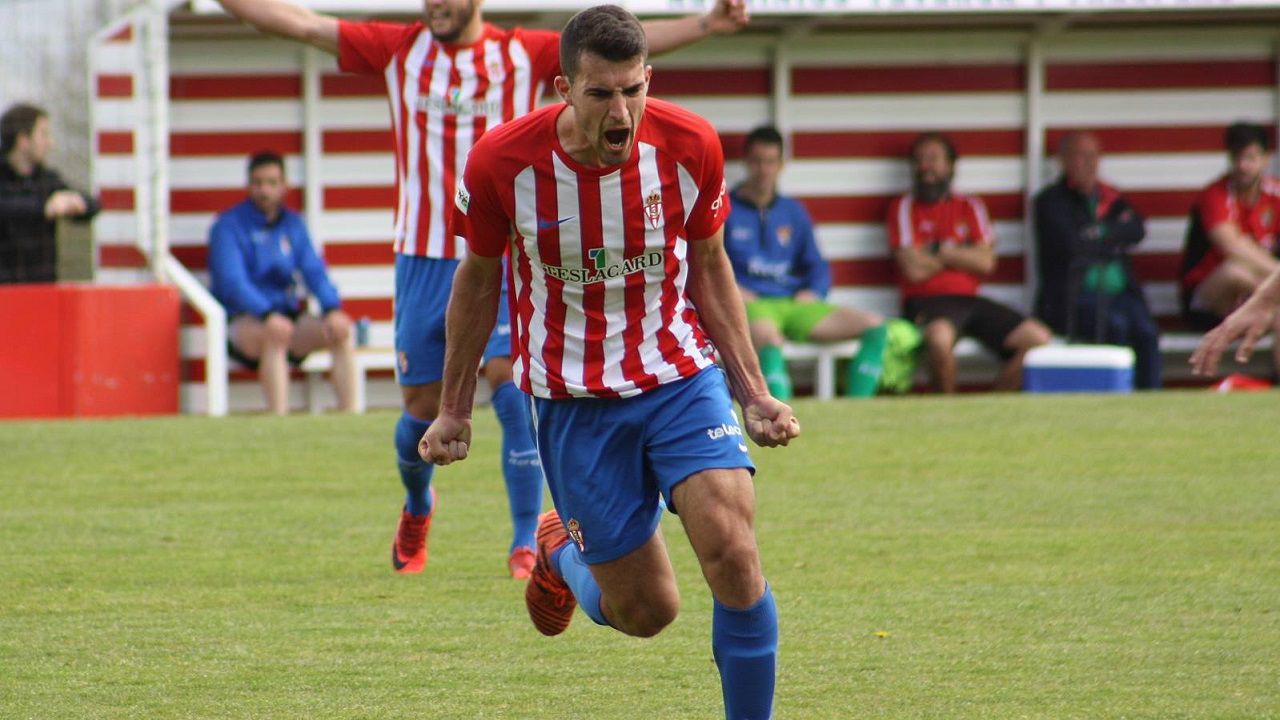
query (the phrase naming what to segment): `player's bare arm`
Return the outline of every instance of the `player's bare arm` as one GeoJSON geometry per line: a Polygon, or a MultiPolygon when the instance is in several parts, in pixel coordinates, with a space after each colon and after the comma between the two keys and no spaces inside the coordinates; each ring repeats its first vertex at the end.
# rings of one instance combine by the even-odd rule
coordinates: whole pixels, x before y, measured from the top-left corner
{"type": "Polygon", "coordinates": [[[337,19],[282,0],[218,0],[224,9],[233,16],[263,32],[280,36],[309,44],[323,51],[336,55],[339,51],[339,32],[337,19]]]}
{"type": "Polygon", "coordinates": [[[439,413],[419,444],[419,452],[424,460],[439,465],[444,465],[467,458],[471,436],[471,416],[478,371],[485,347],[497,319],[502,267],[500,258],[491,258],[469,253],[461,261],[456,271],[446,316],[446,348],[439,413]]]}
{"type": "Polygon", "coordinates": [[[712,11],[706,14],[665,20],[655,20],[642,23],[651,54],[659,54],[671,51],[700,40],[710,35],[733,33],[746,26],[749,20],[749,15],[746,5],[746,0],[718,0],[712,11]]]}
{"type": "Polygon", "coordinates": [[[1280,306],[1280,270],[1276,270],[1264,281],[1243,305],[1233,312],[1211,331],[1204,336],[1189,361],[1196,373],[1202,375],[1214,375],[1217,371],[1220,357],[1235,339],[1242,339],[1234,358],[1241,363],[1247,362],[1260,338],[1270,329],[1275,327],[1277,311],[1280,306]]]}
{"type": "Polygon", "coordinates": [[[742,406],[747,433],[759,446],[768,447],[786,445],[800,433],[800,427],[789,406],[770,395],[750,340],[745,311],[723,243],[723,229],[719,229],[711,238],[689,242],[689,272],[688,293],[698,310],[701,323],[722,358],[733,393],[742,406]]]}
{"type": "Polygon", "coordinates": [[[895,257],[899,270],[910,283],[920,283],[942,271],[945,267],[941,260],[919,247],[911,245],[904,245],[895,252],[895,257]]]}
{"type": "Polygon", "coordinates": [[[985,243],[973,245],[964,245],[956,243],[943,243],[939,249],[938,258],[945,266],[979,275],[989,275],[996,268],[996,257],[993,243],[985,243]]]}
{"type": "Polygon", "coordinates": [[[1280,264],[1270,253],[1242,232],[1234,223],[1227,222],[1217,225],[1209,231],[1209,240],[1222,251],[1225,256],[1245,265],[1261,275],[1276,271],[1280,264]]]}

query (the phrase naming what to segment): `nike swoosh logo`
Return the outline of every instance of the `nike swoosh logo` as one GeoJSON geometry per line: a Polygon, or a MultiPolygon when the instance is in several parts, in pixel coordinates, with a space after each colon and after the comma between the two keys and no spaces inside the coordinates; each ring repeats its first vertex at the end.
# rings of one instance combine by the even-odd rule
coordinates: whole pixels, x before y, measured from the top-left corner
{"type": "Polygon", "coordinates": [[[391,548],[391,557],[393,566],[396,571],[401,570],[408,564],[399,560],[394,541],[391,548]]]}
{"type": "Polygon", "coordinates": [[[740,451],[745,453],[749,451],[748,447],[744,444],[738,443],[738,447],[740,451]]]}
{"type": "Polygon", "coordinates": [[[539,218],[537,222],[537,226],[539,230],[543,230],[555,228],[566,222],[573,220],[577,216],[572,216],[554,221],[539,218]]]}

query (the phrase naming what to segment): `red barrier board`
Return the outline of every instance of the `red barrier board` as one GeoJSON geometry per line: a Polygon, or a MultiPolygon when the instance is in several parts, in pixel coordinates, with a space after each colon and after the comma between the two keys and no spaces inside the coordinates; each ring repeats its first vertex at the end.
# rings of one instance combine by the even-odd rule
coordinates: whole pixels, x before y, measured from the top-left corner
{"type": "Polygon", "coordinates": [[[106,286],[68,284],[0,285],[0,417],[86,417],[178,413],[179,383],[179,295],[174,288],[160,285],[106,286]]]}

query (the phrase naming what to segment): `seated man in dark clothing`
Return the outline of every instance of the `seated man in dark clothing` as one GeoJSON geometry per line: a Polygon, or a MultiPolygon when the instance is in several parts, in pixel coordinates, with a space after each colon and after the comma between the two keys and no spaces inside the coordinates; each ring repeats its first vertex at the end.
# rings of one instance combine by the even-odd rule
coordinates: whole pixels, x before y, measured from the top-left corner
{"type": "Polygon", "coordinates": [[[86,221],[98,212],[98,205],[91,197],[70,189],[58,173],[44,165],[52,146],[52,136],[46,111],[31,105],[19,104],[11,107],[0,117],[0,149],[5,161],[0,163],[0,283],[54,282],[57,278],[56,220],[63,218],[86,221]]]}
{"type": "Polygon", "coordinates": [[[1131,347],[1136,354],[1135,385],[1143,389],[1160,388],[1162,371],[1158,329],[1150,313],[1141,287],[1135,276],[1128,252],[1145,237],[1145,222],[1118,191],[1097,178],[1101,144],[1092,133],[1078,132],[1065,136],[1058,146],[1063,173],[1058,181],[1038,193],[1035,202],[1038,284],[1035,313],[1058,334],[1131,347]]]}

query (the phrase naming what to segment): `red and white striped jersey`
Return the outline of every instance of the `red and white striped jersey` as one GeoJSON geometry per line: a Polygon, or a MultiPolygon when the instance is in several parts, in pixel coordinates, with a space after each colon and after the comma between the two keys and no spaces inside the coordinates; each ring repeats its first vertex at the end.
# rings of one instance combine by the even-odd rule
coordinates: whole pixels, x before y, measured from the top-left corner
{"type": "Polygon", "coordinates": [[[497,258],[510,248],[509,299],[514,330],[515,375],[523,391],[544,398],[632,396],[696,373],[712,364],[711,349],[686,294],[688,242],[710,238],[721,228],[730,208],[723,175],[723,152],[716,131],[703,118],[672,104],[649,98],[629,160],[617,167],[585,167],[566,154],[556,134],[556,120],[565,105],[543,108],[490,134],[473,148],[457,198],[453,229],[465,237],[472,253],[497,258]]]}
{"type": "Polygon", "coordinates": [[[447,233],[448,212],[469,151],[484,132],[533,110],[546,85],[558,72],[558,33],[550,31],[506,30],[485,24],[481,39],[469,46],[437,42],[421,22],[408,25],[379,22],[339,22],[339,67],[346,72],[384,75],[387,89],[396,159],[395,251],[402,254],[438,258],[459,258],[466,247],[461,239],[447,233]]]}
{"type": "MultiPolygon", "coordinates": [[[[980,198],[953,193],[935,203],[922,203],[909,193],[894,200],[890,205],[887,220],[890,251],[895,251],[901,247],[911,245],[925,247],[935,244],[953,243],[963,245],[993,245],[996,239],[985,206],[980,198]]],[[[980,284],[979,276],[962,270],[946,268],[920,283],[911,283],[899,272],[900,293],[903,299],[941,295],[976,295],[980,284]]]]}

